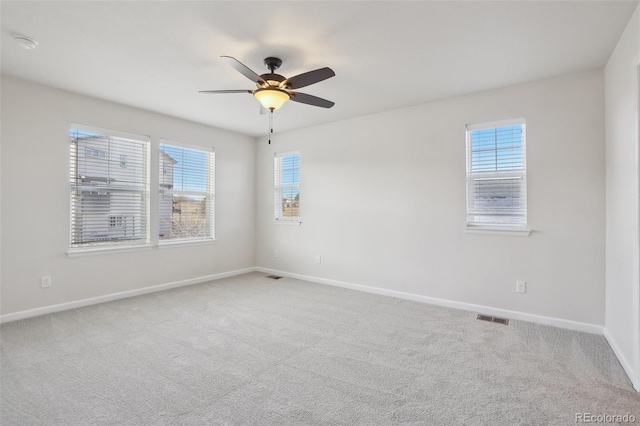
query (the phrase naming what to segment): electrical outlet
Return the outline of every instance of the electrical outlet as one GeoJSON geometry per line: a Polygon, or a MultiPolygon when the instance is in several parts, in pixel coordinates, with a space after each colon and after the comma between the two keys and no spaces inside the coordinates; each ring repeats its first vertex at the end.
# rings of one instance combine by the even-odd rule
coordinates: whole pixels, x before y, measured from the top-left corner
{"type": "Polygon", "coordinates": [[[516,281],[516,292],[519,293],[526,293],[526,282],[524,281],[516,281]]]}
{"type": "Polygon", "coordinates": [[[279,254],[278,250],[274,250],[274,256],[275,258],[279,258],[279,254]]]}
{"type": "Polygon", "coordinates": [[[51,276],[42,276],[41,279],[41,287],[44,288],[48,288],[52,287],[52,281],[51,276]]]}
{"type": "Polygon", "coordinates": [[[315,255],[315,261],[317,264],[321,264],[321,256],[319,255],[315,255]]]}

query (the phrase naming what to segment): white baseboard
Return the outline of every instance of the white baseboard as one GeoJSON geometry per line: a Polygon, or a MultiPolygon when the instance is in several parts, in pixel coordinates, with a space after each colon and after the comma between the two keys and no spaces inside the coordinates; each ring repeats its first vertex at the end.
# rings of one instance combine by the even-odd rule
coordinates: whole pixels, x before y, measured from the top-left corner
{"type": "Polygon", "coordinates": [[[222,273],[204,276],[116,293],[38,308],[8,314],[0,315],[0,323],[5,323],[71,309],[83,307],[111,301],[205,282],[257,271],[259,272],[355,290],[462,310],[475,312],[486,315],[497,316],[595,334],[604,335],[636,390],[640,391],[640,382],[631,364],[620,350],[616,342],[607,329],[599,325],[502,309],[486,306],[414,294],[323,278],[292,273],[260,267],[251,267],[222,273]]]}
{"type": "Polygon", "coordinates": [[[83,307],[111,301],[170,289],[180,287],[211,281],[256,271],[255,267],[251,267],[238,270],[226,272],[162,284],[121,292],[90,298],[69,302],[6,314],[0,316],[0,323],[4,323],[43,315],[61,311],[83,307]]]}
{"type": "Polygon", "coordinates": [[[605,327],[598,325],[551,317],[544,316],[474,304],[408,293],[386,289],[316,277],[292,273],[260,267],[256,267],[255,271],[286,277],[351,289],[371,293],[404,299],[451,308],[475,312],[480,314],[503,317],[562,328],[572,330],[594,334],[603,335],[605,327]]]}
{"type": "Polygon", "coordinates": [[[635,389],[640,392],[640,383],[638,383],[637,377],[638,377],[631,364],[620,349],[616,341],[607,328],[604,328],[604,335],[606,339],[620,363],[630,379],[635,389]]]}
{"type": "MultiPolygon", "coordinates": [[[[204,276],[137,289],[48,306],[6,314],[0,316],[0,323],[4,323],[66,310],[73,309],[154,292],[215,280],[256,271],[313,282],[414,301],[495,316],[553,326],[578,331],[607,336],[603,327],[598,325],[520,312],[450,300],[414,294],[340,281],[292,273],[260,267],[251,267],[238,270],[204,276]]],[[[610,335],[607,339],[627,372],[631,371],[629,363],[621,357],[610,335]]]]}

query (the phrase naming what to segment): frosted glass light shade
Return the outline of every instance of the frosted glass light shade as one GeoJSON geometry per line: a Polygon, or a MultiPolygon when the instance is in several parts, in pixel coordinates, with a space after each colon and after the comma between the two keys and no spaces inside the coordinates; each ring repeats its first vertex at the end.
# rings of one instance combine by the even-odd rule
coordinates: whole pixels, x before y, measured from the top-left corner
{"type": "Polygon", "coordinates": [[[254,92],[254,97],[261,103],[263,107],[270,110],[274,110],[280,108],[284,103],[290,99],[290,97],[288,93],[282,90],[274,88],[266,88],[264,89],[259,89],[254,92]]]}

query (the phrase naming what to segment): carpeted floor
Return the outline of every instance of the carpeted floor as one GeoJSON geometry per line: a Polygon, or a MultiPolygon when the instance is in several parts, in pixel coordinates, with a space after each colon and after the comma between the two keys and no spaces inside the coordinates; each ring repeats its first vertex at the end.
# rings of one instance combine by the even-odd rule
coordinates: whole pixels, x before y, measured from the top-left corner
{"type": "Polygon", "coordinates": [[[245,275],[5,324],[1,329],[1,425],[27,425],[383,425],[404,424],[427,425],[574,425],[576,413],[620,415],[633,414],[640,423],[640,394],[634,391],[604,337],[515,321],[508,326],[477,321],[472,313],[289,279],[271,280],[258,273],[245,275]]]}

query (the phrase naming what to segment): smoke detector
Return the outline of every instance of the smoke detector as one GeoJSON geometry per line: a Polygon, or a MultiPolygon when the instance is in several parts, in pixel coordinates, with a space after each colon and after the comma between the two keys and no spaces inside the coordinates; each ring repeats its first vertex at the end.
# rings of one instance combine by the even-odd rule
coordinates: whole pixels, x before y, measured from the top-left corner
{"type": "Polygon", "coordinates": [[[17,44],[26,49],[29,50],[35,49],[37,47],[38,43],[34,40],[22,35],[18,35],[14,34],[13,37],[17,44]]]}

